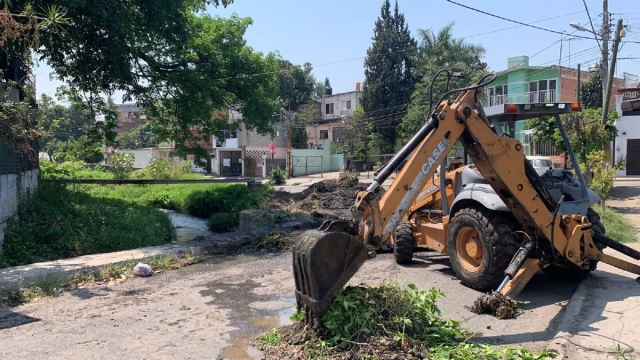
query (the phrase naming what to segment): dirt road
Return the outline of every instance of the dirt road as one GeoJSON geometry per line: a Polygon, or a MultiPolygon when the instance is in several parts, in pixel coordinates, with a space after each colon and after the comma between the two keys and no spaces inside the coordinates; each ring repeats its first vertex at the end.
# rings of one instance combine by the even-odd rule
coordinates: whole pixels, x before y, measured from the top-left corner
{"type": "MultiPolygon", "coordinates": [[[[294,285],[289,254],[260,257],[236,257],[173,271],[148,278],[138,278],[116,285],[91,287],[64,294],[60,297],[8,310],[0,310],[0,358],[46,359],[114,359],[129,358],[152,359],[210,359],[215,358],[248,359],[259,354],[247,345],[249,340],[270,328],[288,323],[294,301],[294,285]]],[[[523,343],[526,347],[540,351],[553,336],[564,306],[576,287],[575,283],[554,281],[541,274],[535,277],[519,298],[525,302],[525,313],[515,320],[498,320],[490,316],[478,316],[467,310],[479,293],[460,285],[453,275],[446,258],[425,252],[416,254],[416,264],[405,267],[396,264],[392,254],[383,254],[365,264],[353,279],[351,283],[374,283],[384,280],[411,281],[421,288],[438,287],[448,296],[438,303],[446,316],[459,320],[463,326],[478,333],[484,342],[503,344],[523,343]]]]}

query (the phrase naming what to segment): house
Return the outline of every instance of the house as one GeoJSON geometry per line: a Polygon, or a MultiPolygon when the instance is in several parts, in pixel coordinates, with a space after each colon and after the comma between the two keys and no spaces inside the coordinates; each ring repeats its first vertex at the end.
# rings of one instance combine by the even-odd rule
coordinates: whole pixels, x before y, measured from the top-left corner
{"type": "Polygon", "coordinates": [[[627,84],[635,86],[618,90],[616,109],[621,115],[620,119],[616,123],[618,134],[614,141],[615,164],[619,164],[624,161],[626,168],[617,175],[640,175],[640,88],[636,78],[635,84],[627,84]]]}
{"type": "Polygon", "coordinates": [[[332,89],[328,87],[326,95],[322,97],[318,104],[320,108],[321,118],[313,125],[307,127],[307,135],[310,149],[322,149],[324,146],[324,142],[341,142],[343,134],[344,122],[353,115],[353,110],[357,108],[360,104],[361,96],[361,89],[360,82],[357,82],[355,91],[335,94],[332,94],[332,89]]]}
{"type": "Polygon", "coordinates": [[[119,134],[126,132],[138,127],[145,123],[147,117],[144,113],[143,108],[133,103],[128,103],[124,104],[118,104],[116,112],[117,112],[117,124],[116,132],[119,134]]]}
{"type": "MultiPolygon", "coordinates": [[[[497,73],[496,79],[485,89],[485,95],[483,102],[485,113],[491,115],[504,111],[504,104],[510,103],[521,104],[551,102],[578,102],[578,73],[577,69],[557,65],[545,66],[529,66],[529,56],[519,56],[508,59],[507,69],[497,73]]],[[[533,130],[527,129],[527,121],[519,121],[514,124],[514,136],[523,143],[526,155],[556,156],[560,154],[549,144],[534,142],[533,130]]],[[[610,105],[613,109],[616,104],[616,92],[625,87],[625,79],[614,78],[610,100],[610,105]]],[[[580,71],[580,83],[584,84],[592,79],[595,73],[591,71],[580,71]]],[[[564,158],[558,157],[559,161],[564,158]]]]}
{"type": "Polygon", "coordinates": [[[212,137],[212,159],[211,164],[213,173],[220,176],[248,176],[265,177],[273,168],[278,166],[284,169],[288,167],[288,143],[287,132],[288,124],[293,115],[292,113],[286,113],[284,117],[276,120],[273,124],[274,135],[263,135],[254,130],[248,130],[243,122],[243,116],[239,111],[228,109],[228,122],[238,124],[238,130],[224,130],[222,138],[212,137]],[[271,148],[274,151],[272,155],[271,148]]]}

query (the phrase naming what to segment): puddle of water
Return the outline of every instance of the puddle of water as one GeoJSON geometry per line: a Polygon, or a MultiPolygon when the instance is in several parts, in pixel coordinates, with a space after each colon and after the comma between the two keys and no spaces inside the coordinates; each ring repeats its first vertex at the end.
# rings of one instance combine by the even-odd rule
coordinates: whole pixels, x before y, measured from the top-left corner
{"type": "Polygon", "coordinates": [[[214,298],[208,304],[230,309],[228,317],[232,325],[239,328],[233,336],[230,346],[223,350],[222,357],[226,359],[240,360],[251,359],[262,359],[262,353],[250,344],[259,334],[269,331],[274,328],[292,324],[290,317],[293,313],[293,308],[295,304],[295,297],[270,296],[256,295],[251,291],[260,285],[252,281],[248,281],[244,283],[233,284],[220,282],[214,282],[207,284],[207,289],[200,292],[202,296],[214,298]],[[252,308],[249,304],[263,304],[269,302],[268,310],[252,308]]]}
{"type": "Polygon", "coordinates": [[[207,220],[202,219],[189,215],[181,214],[171,210],[161,210],[169,217],[173,225],[176,229],[177,237],[177,242],[184,242],[193,240],[196,236],[201,236],[211,235],[215,234],[209,230],[207,224],[207,220]]]}

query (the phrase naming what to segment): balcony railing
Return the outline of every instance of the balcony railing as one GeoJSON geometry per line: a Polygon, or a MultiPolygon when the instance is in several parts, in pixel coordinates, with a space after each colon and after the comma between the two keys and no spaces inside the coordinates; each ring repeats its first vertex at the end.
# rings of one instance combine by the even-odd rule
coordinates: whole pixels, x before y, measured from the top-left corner
{"type": "Polygon", "coordinates": [[[502,95],[486,96],[483,99],[483,106],[488,107],[506,104],[526,104],[533,103],[556,102],[560,101],[556,90],[544,90],[540,91],[535,91],[522,93],[502,95]]]}

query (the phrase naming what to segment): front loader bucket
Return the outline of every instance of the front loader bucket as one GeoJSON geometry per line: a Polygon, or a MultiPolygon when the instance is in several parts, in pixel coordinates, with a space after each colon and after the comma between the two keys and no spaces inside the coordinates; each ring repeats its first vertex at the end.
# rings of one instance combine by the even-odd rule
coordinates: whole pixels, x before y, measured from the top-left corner
{"type": "Polygon", "coordinates": [[[293,252],[293,262],[297,304],[299,309],[305,309],[305,322],[317,328],[322,317],[327,311],[334,297],[357,271],[368,258],[368,252],[363,243],[347,232],[330,230],[323,225],[320,229],[305,232],[296,243],[293,252]]]}

